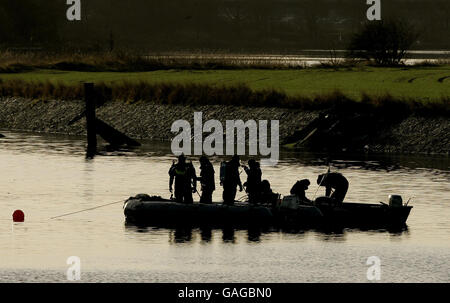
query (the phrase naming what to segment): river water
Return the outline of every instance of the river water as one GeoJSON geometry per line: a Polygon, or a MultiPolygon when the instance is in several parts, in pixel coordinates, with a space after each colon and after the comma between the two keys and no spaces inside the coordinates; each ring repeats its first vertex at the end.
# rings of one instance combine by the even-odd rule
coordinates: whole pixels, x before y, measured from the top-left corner
{"type": "MultiPolygon", "coordinates": [[[[172,160],[169,142],[147,142],[139,149],[110,152],[101,147],[101,155],[86,161],[84,138],[59,135],[46,135],[20,132],[0,131],[7,137],[0,139],[0,282],[62,282],[67,281],[67,257],[76,256],[81,260],[81,282],[367,282],[367,258],[377,256],[381,263],[381,282],[450,282],[450,159],[443,156],[335,156],[331,170],[343,173],[349,180],[350,186],[346,201],[374,203],[387,200],[389,194],[400,194],[414,206],[405,229],[400,231],[347,229],[334,231],[307,230],[294,232],[233,230],[176,230],[157,228],[141,228],[125,225],[121,202],[108,206],[55,219],[51,217],[125,199],[138,193],[150,193],[168,197],[168,170],[172,160]],[[12,223],[11,215],[15,209],[22,209],[27,217],[24,223],[12,223]]],[[[282,152],[279,166],[263,168],[263,177],[270,181],[275,191],[286,195],[295,180],[306,178],[314,181],[317,175],[327,170],[322,154],[282,152]]],[[[312,185],[307,194],[311,199],[317,188],[312,185]]],[[[221,191],[219,187],[215,194],[215,200],[220,200],[221,191]]],[[[220,159],[212,159],[217,172],[220,159]]]]}
{"type": "MultiPolygon", "coordinates": [[[[296,55],[275,55],[267,54],[263,55],[249,54],[181,54],[159,55],[148,55],[147,58],[166,61],[176,60],[181,62],[185,61],[189,63],[196,62],[205,64],[211,62],[240,65],[268,65],[290,67],[306,67],[317,66],[323,64],[336,64],[343,63],[346,59],[346,55],[347,51],[343,50],[304,50],[296,55]]],[[[450,51],[425,51],[409,51],[403,61],[404,65],[411,65],[420,64],[425,62],[438,64],[443,60],[448,60],[450,55],[450,51]]]]}

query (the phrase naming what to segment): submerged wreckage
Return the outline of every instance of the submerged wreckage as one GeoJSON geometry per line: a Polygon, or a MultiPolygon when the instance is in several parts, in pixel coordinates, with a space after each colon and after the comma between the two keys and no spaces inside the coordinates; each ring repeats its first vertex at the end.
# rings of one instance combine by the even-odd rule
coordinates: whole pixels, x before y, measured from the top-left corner
{"type": "Polygon", "coordinates": [[[209,225],[213,226],[234,225],[238,226],[249,225],[282,226],[314,226],[333,225],[353,227],[362,226],[401,226],[405,224],[412,207],[403,203],[401,196],[390,195],[388,204],[381,202],[377,204],[355,203],[343,203],[336,205],[330,198],[320,197],[310,204],[302,204],[296,196],[291,195],[279,200],[277,204],[272,206],[254,205],[246,203],[237,203],[233,205],[225,205],[221,203],[203,204],[198,203],[188,204],[177,203],[171,200],[162,198],[158,196],[150,196],[143,193],[125,200],[124,211],[127,223],[140,225],[163,226],[189,225],[196,226],[209,225]]]}

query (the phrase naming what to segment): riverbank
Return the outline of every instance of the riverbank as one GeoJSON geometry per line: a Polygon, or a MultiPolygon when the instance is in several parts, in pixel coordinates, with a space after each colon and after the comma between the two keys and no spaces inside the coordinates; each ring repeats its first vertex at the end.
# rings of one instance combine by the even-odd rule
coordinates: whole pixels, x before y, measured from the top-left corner
{"type": "MultiPolygon", "coordinates": [[[[269,107],[252,107],[228,105],[169,105],[140,102],[129,103],[118,101],[109,101],[97,109],[97,116],[119,130],[136,139],[170,140],[175,135],[170,132],[172,123],[176,120],[183,119],[189,121],[193,126],[193,115],[195,111],[203,113],[203,121],[217,119],[223,123],[227,120],[280,120],[280,141],[283,142],[317,118],[323,110],[312,110],[269,107]]],[[[427,116],[413,113],[394,120],[379,121],[386,126],[365,136],[349,143],[356,146],[348,146],[347,150],[362,151],[377,153],[411,153],[448,154],[450,150],[450,117],[437,115],[427,116]]],[[[14,130],[81,135],[85,135],[85,120],[82,119],[69,126],[70,121],[84,110],[84,102],[80,100],[57,100],[39,101],[25,98],[13,97],[5,97],[0,99],[0,128],[14,130]]]]}
{"type": "MultiPolygon", "coordinates": [[[[0,78],[3,82],[12,81],[22,81],[38,83],[47,83],[73,86],[85,82],[103,83],[108,86],[121,86],[123,82],[131,83],[145,83],[152,85],[172,84],[177,85],[198,85],[219,88],[224,86],[233,87],[244,85],[253,91],[272,90],[283,93],[290,97],[301,96],[307,98],[314,98],[319,95],[324,95],[339,91],[346,96],[355,100],[360,100],[363,94],[375,97],[389,95],[398,99],[413,99],[424,103],[437,101],[450,96],[450,65],[414,67],[376,67],[362,66],[330,68],[288,69],[234,69],[184,70],[176,68],[141,72],[87,71],[48,69],[42,69],[25,72],[5,73],[0,72],[0,78]]],[[[54,97],[59,100],[59,95],[54,97]]]]}

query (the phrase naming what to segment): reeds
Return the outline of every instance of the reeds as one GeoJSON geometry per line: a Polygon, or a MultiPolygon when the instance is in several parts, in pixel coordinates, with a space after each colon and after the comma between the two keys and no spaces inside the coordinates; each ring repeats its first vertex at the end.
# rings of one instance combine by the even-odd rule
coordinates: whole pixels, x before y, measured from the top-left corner
{"type": "Polygon", "coordinates": [[[0,73],[15,73],[27,71],[35,69],[52,69],[73,71],[120,72],[132,72],[177,69],[206,70],[215,69],[281,69],[304,68],[307,66],[302,62],[292,61],[274,56],[218,55],[142,55],[128,51],[87,53],[80,52],[68,53],[26,52],[20,52],[0,51],[0,73]]]}
{"type": "MultiPolygon", "coordinates": [[[[359,67],[366,65],[373,65],[372,63],[348,58],[339,58],[336,53],[330,52],[329,58],[319,64],[310,65],[300,57],[294,56],[252,55],[212,54],[177,54],[155,55],[144,55],[128,50],[124,51],[104,52],[56,52],[34,51],[24,52],[0,51],[0,73],[16,73],[29,71],[37,69],[50,69],[72,71],[111,72],[135,72],[176,69],[182,70],[186,69],[193,70],[206,70],[259,69],[293,69],[316,68],[328,68],[335,69],[359,67]]],[[[413,67],[432,67],[449,65],[449,59],[442,58],[440,59],[426,60],[409,65],[413,67]]]]}

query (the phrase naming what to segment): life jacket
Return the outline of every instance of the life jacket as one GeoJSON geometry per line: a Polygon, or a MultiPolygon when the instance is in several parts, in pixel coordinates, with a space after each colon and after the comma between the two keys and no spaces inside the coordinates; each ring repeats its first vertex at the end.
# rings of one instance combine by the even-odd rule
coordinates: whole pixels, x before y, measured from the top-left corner
{"type": "Polygon", "coordinates": [[[169,175],[176,176],[184,176],[187,174],[188,170],[187,164],[182,167],[179,166],[181,165],[176,164],[172,164],[171,168],[169,170],[169,175]]]}

